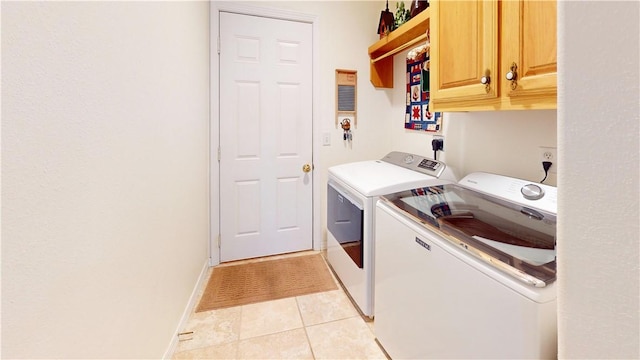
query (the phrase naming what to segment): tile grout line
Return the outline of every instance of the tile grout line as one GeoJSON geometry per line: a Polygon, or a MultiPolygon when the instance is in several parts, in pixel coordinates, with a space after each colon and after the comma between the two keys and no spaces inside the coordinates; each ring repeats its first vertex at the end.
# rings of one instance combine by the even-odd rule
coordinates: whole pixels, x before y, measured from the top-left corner
{"type": "Polygon", "coordinates": [[[242,327],[242,318],[244,305],[240,305],[240,309],[238,325],[238,331],[237,338],[235,342],[235,354],[234,359],[238,359],[239,358],[240,348],[240,343],[242,327]]]}
{"type": "Polygon", "coordinates": [[[315,360],[316,358],[312,345],[307,332],[307,326],[302,315],[302,312],[300,308],[300,304],[298,300],[298,296],[295,297],[296,304],[298,311],[303,327],[302,327],[305,334],[306,340],[307,338],[307,343],[311,352],[312,358],[313,359],[315,360]]]}

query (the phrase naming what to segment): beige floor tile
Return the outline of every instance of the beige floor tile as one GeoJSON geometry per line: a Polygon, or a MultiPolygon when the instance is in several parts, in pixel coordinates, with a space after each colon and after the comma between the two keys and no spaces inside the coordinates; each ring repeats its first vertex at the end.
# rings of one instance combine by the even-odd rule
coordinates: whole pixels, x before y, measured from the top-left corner
{"type": "Polygon", "coordinates": [[[197,349],[184,351],[180,352],[176,352],[173,357],[174,360],[195,359],[236,359],[238,342],[233,342],[224,344],[211,346],[197,349]]]}
{"type": "Polygon", "coordinates": [[[193,338],[188,340],[179,341],[175,352],[179,352],[237,341],[239,337],[241,308],[239,307],[229,308],[197,313],[192,314],[187,325],[183,331],[193,331],[193,338]]]}
{"type": "Polygon", "coordinates": [[[386,359],[385,355],[375,342],[374,335],[361,317],[355,317],[322,324],[307,327],[306,329],[311,347],[314,353],[315,359],[386,359]]]}
{"type": "Polygon", "coordinates": [[[296,297],[304,325],[307,326],[314,325],[347,318],[356,316],[358,313],[345,293],[340,290],[317,293],[296,297]]]}
{"type": "Polygon", "coordinates": [[[313,359],[313,355],[304,330],[301,328],[274,334],[256,337],[240,341],[238,345],[238,359],[313,359]]]}
{"type": "Polygon", "coordinates": [[[244,339],[286,331],[303,327],[302,321],[299,313],[295,297],[252,304],[242,306],[242,310],[240,326],[240,339],[244,339]]]}

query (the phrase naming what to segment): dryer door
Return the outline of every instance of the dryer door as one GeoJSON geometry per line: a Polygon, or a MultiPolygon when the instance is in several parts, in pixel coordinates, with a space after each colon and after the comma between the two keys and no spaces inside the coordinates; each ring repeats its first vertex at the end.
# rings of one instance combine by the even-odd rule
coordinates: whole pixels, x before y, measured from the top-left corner
{"type": "Polygon", "coordinates": [[[364,210],[360,205],[350,199],[349,195],[342,192],[335,188],[333,184],[329,183],[327,194],[327,225],[328,229],[342,247],[347,254],[359,268],[363,268],[363,216],[364,210]]]}

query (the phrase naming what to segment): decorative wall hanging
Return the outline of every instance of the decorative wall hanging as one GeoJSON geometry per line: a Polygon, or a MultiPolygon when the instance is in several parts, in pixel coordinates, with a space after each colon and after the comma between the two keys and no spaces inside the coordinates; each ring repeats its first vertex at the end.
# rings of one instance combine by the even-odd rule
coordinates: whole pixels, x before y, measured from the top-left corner
{"type": "Polygon", "coordinates": [[[357,106],[357,71],[353,70],[348,70],[336,69],[336,128],[339,123],[345,132],[344,137],[343,135],[344,140],[352,140],[351,127],[357,127],[357,116],[356,112],[357,106]]]}
{"type": "Polygon", "coordinates": [[[442,125],[442,112],[431,113],[430,108],[429,75],[429,53],[430,47],[428,33],[427,36],[427,44],[411,49],[407,56],[406,64],[407,87],[405,121],[405,129],[419,130],[433,132],[440,132],[442,125]]]}

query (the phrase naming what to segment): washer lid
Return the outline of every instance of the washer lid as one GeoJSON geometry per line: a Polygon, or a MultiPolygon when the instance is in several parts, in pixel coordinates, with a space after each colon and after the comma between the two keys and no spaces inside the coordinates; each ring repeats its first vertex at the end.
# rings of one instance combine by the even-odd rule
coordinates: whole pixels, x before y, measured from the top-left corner
{"type": "Polygon", "coordinates": [[[384,161],[378,160],[372,160],[342,164],[328,168],[329,176],[334,178],[353,188],[361,194],[368,197],[383,195],[414,188],[438,184],[448,181],[439,180],[435,177],[394,165],[384,161]]]}
{"type": "MultiPolygon", "coordinates": [[[[528,184],[528,182],[511,179],[498,179],[494,176],[466,177],[465,179],[474,181],[417,188],[381,197],[428,227],[432,227],[447,239],[491,265],[502,270],[527,283],[541,288],[556,280],[556,214],[530,205],[536,200],[524,199],[517,202],[506,199],[516,191],[511,189],[514,183],[519,190],[521,184],[528,184]],[[494,191],[494,186],[502,190],[502,180],[506,185],[507,191],[494,191]],[[461,185],[469,183],[484,191],[461,185]],[[494,193],[504,195],[499,198],[494,193]],[[492,180],[487,185],[485,180],[492,180]]],[[[547,189],[553,193],[551,187],[547,189]]]]}

